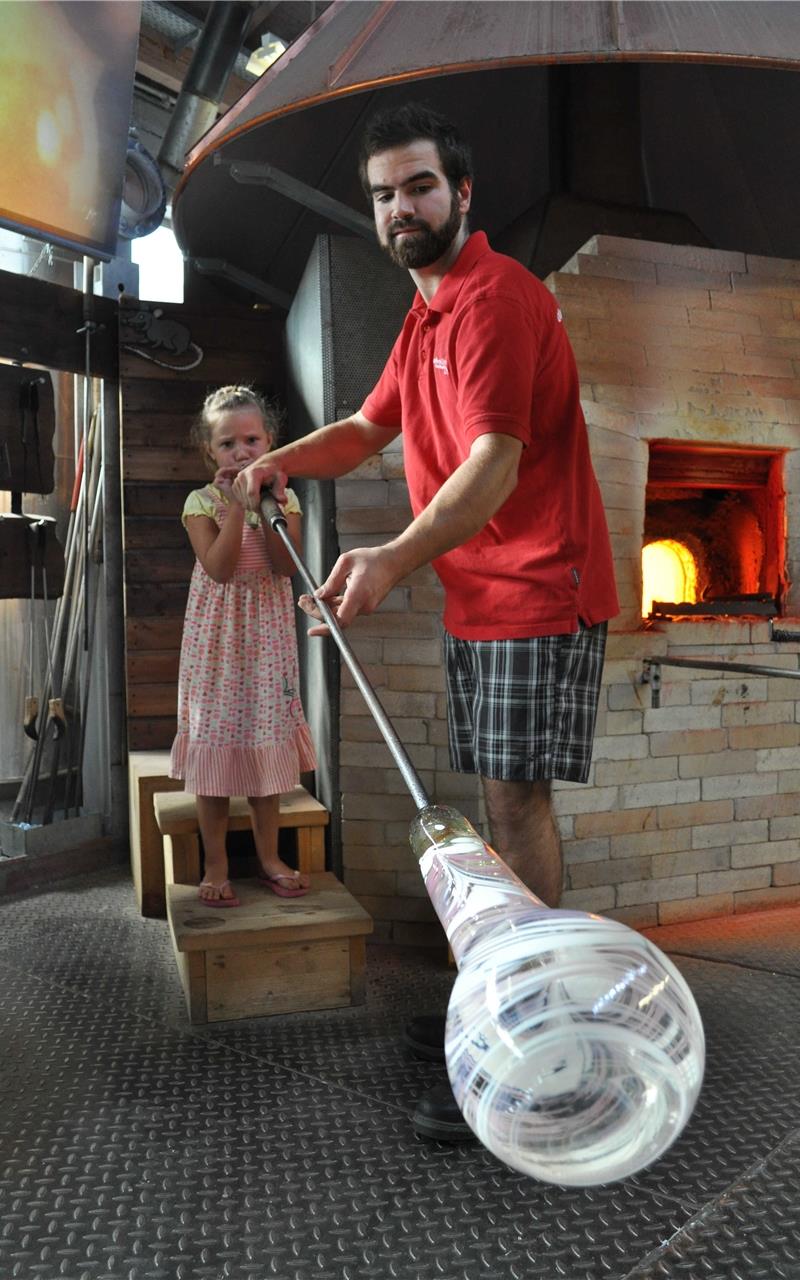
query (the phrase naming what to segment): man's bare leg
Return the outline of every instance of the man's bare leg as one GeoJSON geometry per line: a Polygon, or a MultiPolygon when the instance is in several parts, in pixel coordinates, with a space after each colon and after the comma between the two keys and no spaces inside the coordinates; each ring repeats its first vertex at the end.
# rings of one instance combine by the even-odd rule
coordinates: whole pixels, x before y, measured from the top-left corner
{"type": "Polygon", "coordinates": [[[492,844],[496,852],[532,891],[550,907],[558,906],[562,890],[563,872],[560,836],[552,809],[551,786],[549,780],[512,782],[481,777],[492,844]]]}

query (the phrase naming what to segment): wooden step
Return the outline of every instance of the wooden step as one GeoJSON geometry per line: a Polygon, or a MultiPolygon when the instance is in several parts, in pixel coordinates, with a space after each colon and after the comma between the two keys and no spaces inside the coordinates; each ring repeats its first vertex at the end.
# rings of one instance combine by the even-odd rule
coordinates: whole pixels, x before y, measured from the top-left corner
{"type": "MultiPolygon", "coordinates": [[[[162,834],[184,834],[198,831],[196,798],[193,794],[182,791],[154,792],[153,802],[157,825],[162,834]]],[[[326,826],[329,820],[328,810],[303,787],[298,785],[292,791],[281,794],[280,807],[280,827],[301,827],[326,826]]],[[[228,829],[232,831],[250,829],[249,811],[246,799],[242,797],[234,797],[230,799],[228,829]]]]}
{"type": "MultiPolygon", "coordinates": [[[[130,751],[128,759],[129,803],[129,830],[131,869],[138,906],[142,916],[164,918],[166,914],[164,846],[162,833],[158,827],[154,806],[154,795],[170,792],[180,795],[189,806],[190,825],[186,833],[192,835],[191,818],[195,804],[194,795],[185,792],[183,782],[169,777],[170,752],[166,750],[130,751]]],[[[325,869],[324,828],[328,821],[327,810],[304,787],[298,787],[281,797],[279,826],[294,829],[298,868],[304,871],[325,869]]],[[[232,802],[234,813],[230,830],[246,829],[246,801],[239,799],[232,802]]]]}
{"type": "MultiPolygon", "coordinates": [[[[163,874],[165,884],[198,884],[201,877],[199,827],[195,794],[183,792],[156,792],[152,798],[155,822],[163,840],[163,874]]],[[[295,830],[297,869],[304,873],[325,871],[324,827],[329,823],[328,810],[303,787],[299,785],[280,797],[279,827],[295,830]]],[[[228,831],[249,830],[251,823],[246,798],[232,797],[229,804],[228,831]]]]}
{"type": "Polygon", "coordinates": [[[163,841],[156,822],[153,805],[153,794],[170,790],[183,790],[183,782],[169,777],[170,751],[130,751],[128,760],[129,808],[129,832],[131,869],[137,901],[141,914],[146,917],[165,917],[165,912],[163,841]]]}
{"type": "Polygon", "coordinates": [[[298,898],[279,898],[256,880],[236,880],[233,887],[242,904],[239,908],[209,908],[199,901],[197,887],[173,883],[167,886],[167,912],[172,942],[191,1022],[195,1024],[348,1006],[364,1002],[365,938],[374,928],[371,917],[331,872],[312,873],[310,893],[298,898]]]}

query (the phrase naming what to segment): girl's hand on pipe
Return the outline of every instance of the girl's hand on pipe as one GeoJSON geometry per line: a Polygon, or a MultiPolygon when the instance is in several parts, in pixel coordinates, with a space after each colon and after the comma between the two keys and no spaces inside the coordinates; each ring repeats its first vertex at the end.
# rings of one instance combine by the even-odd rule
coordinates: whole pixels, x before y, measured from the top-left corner
{"type": "Polygon", "coordinates": [[[238,468],[228,466],[220,468],[216,473],[213,480],[213,483],[227,498],[239,500],[233,489],[233,482],[238,474],[238,468]]]}

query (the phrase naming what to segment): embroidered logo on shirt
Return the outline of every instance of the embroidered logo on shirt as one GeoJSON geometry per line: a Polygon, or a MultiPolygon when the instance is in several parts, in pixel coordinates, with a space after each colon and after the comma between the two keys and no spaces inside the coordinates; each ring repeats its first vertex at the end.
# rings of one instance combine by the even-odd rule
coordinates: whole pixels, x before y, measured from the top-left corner
{"type": "Polygon", "coordinates": [[[563,319],[563,315],[561,309],[557,308],[556,316],[557,322],[561,323],[563,319]]]}
{"type": "Polygon", "coordinates": [[[449,376],[449,371],[446,358],[434,356],[433,359],[433,368],[436,370],[449,376]]]}

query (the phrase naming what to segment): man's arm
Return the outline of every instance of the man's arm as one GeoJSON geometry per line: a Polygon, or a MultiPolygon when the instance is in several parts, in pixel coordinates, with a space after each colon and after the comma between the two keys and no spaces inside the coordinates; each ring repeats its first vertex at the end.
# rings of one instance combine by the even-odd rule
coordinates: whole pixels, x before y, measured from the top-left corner
{"type": "Polygon", "coordinates": [[[234,482],[234,491],[241,502],[250,509],[257,510],[261,488],[286,475],[301,478],[330,479],[347,474],[367,458],[378,452],[399,434],[400,428],[391,428],[373,424],[358,411],[352,416],[321,428],[291,443],[266,453],[242,471],[234,482]]]}
{"type": "MultiPolygon", "coordinates": [[[[397,538],[378,548],[357,548],[340,556],[329,576],[316,593],[333,608],[341,625],[346,626],[360,613],[371,613],[396,584],[417,568],[467,541],[482,529],[516,488],[519,461],[523,447],[520,441],[510,436],[492,433],[479,436],[473,443],[468,457],[451,475],[428,505],[397,538]]],[[[312,597],[303,596],[300,602],[305,611],[316,617],[312,597]]],[[[327,634],[327,627],[314,627],[309,634],[327,634]]]]}

